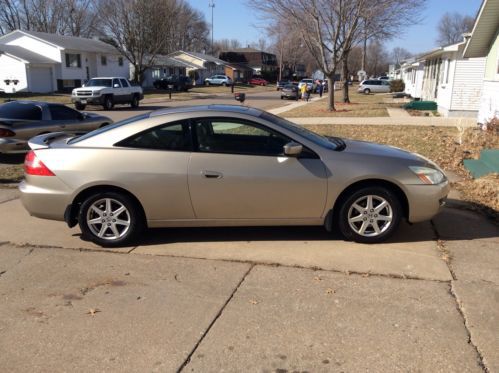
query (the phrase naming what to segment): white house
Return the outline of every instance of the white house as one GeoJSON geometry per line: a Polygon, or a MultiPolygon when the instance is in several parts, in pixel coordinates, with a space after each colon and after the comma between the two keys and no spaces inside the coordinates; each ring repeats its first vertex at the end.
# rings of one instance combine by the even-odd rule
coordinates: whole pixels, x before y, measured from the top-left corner
{"type": "Polygon", "coordinates": [[[485,58],[485,70],[483,75],[480,80],[481,84],[481,94],[479,102],[478,123],[485,124],[494,117],[499,118],[499,0],[484,0],[482,4],[474,25],[469,41],[464,50],[464,58],[485,58]]]}
{"type": "Polygon", "coordinates": [[[424,70],[421,99],[423,100],[436,101],[439,113],[445,116],[451,116],[472,117],[477,115],[479,106],[482,87],[482,82],[485,70],[485,58],[467,58],[463,57],[463,52],[466,46],[470,34],[465,34],[462,42],[438,48],[420,57],[417,61],[424,61],[424,70]]]}
{"type": "Polygon", "coordinates": [[[0,37],[0,88],[7,92],[18,91],[41,92],[64,91],[81,86],[82,82],[96,76],[129,76],[129,63],[113,46],[98,40],[38,32],[17,30],[0,37]],[[12,81],[18,81],[18,85],[13,85],[12,81]]]}
{"type": "Polygon", "coordinates": [[[404,80],[405,88],[404,93],[416,99],[420,99],[422,95],[422,91],[424,71],[424,60],[418,60],[414,57],[404,61],[403,61],[399,69],[400,79],[404,80]]]}
{"type": "Polygon", "coordinates": [[[226,69],[229,68],[229,63],[220,59],[205,54],[194,52],[189,52],[180,50],[169,54],[168,57],[193,65],[195,67],[187,68],[187,73],[194,71],[196,84],[204,84],[204,79],[216,74],[226,74],[226,69]]]}

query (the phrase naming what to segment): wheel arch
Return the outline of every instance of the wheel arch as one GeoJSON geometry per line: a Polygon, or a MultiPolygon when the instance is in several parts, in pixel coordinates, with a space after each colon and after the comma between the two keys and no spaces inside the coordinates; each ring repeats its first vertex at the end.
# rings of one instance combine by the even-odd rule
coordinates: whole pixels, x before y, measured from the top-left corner
{"type": "Polygon", "coordinates": [[[344,202],[349,195],[358,190],[368,187],[383,187],[393,192],[399,201],[402,208],[403,217],[408,220],[409,212],[409,204],[407,196],[400,186],[390,181],[382,179],[366,179],[364,180],[356,181],[348,186],[339,194],[334,203],[333,206],[328,213],[325,220],[325,226],[328,231],[332,231],[334,222],[337,221],[339,211],[343,202],[344,202]]]}
{"type": "Polygon", "coordinates": [[[67,207],[64,215],[64,219],[70,228],[75,226],[78,223],[77,218],[80,208],[82,204],[87,198],[96,193],[113,192],[124,194],[131,198],[136,204],[138,208],[144,223],[147,225],[147,221],[145,212],[143,207],[138,198],[134,194],[127,190],[123,188],[117,186],[111,185],[95,185],[84,189],[79,192],[74,198],[71,204],[67,207]]]}

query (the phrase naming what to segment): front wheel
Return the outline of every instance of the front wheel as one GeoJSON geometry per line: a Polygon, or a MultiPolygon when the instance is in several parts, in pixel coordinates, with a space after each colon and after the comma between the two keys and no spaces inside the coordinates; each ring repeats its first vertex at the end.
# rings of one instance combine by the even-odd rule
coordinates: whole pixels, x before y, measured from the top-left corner
{"type": "Polygon", "coordinates": [[[363,93],[365,94],[369,94],[370,93],[370,89],[366,88],[367,89],[364,89],[363,93]]]}
{"type": "Polygon", "coordinates": [[[113,100],[111,96],[106,96],[104,100],[103,107],[106,110],[112,110],[112,109],[114,106],[113,100]]]}
{"type": "Polygon", "coordinates": [[[341,206],[339,213],[339,229],[346,239],[361,243],[378,243],[383,241],[393,234],[400,222],[402,213],[400,202],[394,193],[387,189],[382,187],[366,187],[358,190],[350,195],[341,206]]]}
{"type": "Polygon", "coordinates": [[[131,198],[124,194],[113,192],[105,192],[92,195],[83,202],[79,211],[78,218],[79,225],[83,235],[98,245],[107,247],[124,246],[130,244],[137,236],[144,227],[144,222],[138,206],[131,198]]]}
{"type": "Polygon", "coordinates": [[[132,108],[138,108],[139,106],[139,97],[136,95],[135,94],[132,98],[131,105],[132,108]]]}
{"type": "Polygon", "coordinates": [[[86,106],[86,105],[79,102],[76,102],[75,104],[75,108],[78,110],[85,110],[86,106]]]}

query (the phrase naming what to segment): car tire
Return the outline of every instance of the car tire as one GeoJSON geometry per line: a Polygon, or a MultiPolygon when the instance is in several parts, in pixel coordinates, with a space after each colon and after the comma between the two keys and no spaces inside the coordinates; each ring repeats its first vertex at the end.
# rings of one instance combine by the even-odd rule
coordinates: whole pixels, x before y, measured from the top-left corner
{"type": "Polygon", "coordinates": [[[104,99],[104,101],[103,106],[104,110],[112,110],[114,106],[114,104],[112,96],[106,96],[104,99]]]}
{"type": "Polygon", "coordinates": [[[222,86],[226,87],[227,85],[228,84],[224,82],[223,81],[222,86]]]}
{"type": "Polygon", "coordinates": [[[135,201],[125,194],[114,192],[101,192],[90,196],[81,205],[78,215],[78,222],[83,236],[98,245],[105,247],[125,246],[132,243],[143,229],[145,225],[144,219],[140,209],[135,201]]]}
{"type": "Polygon", "coordinates": [[[367,88],[363,90],[364,95],[365,94],[369,94],[371,92],[370,89],[367,88]]]}
{"type": "Polygon", "coordinates": [[[383,241],[390,237],[399,225],[402,215],[402,210],[401,205],[396,195],[390,190],[386,188],[373,186],[360,189],[350,194],[342,203],[338,215],[338,223],[340,231],[346,239],[361,243],[378,243],[383,241]]]}
{"type": "Polygon", "coordinates": [[[86,106],[87,105],[77,102],[74,104],[76,109],[82,111],[80,110],[85,110],[86,106]]]}
{"type": "Polygon", "coordinates": [[[132,108],[138,108],[140,103],[138,95],[134,95],[132,98],[131,104],[130,102],[132,108]]]}
{"type": "Polygon", "coordinates": [[[206,81],[205,84],[206,86],[210,86],[210,82],[206,81]]]}

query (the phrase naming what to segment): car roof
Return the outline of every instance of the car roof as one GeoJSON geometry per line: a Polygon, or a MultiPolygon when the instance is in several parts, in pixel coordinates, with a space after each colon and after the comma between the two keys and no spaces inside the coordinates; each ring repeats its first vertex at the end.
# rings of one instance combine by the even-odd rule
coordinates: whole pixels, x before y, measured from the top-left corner
{"type": "MultiPolygon", "coordinates": [[[[45,106],[53,103],[51,103],[39,101],[27,100],[11,100],[13,101],[8,101],[1,104],[29,104],[41,106],[45,106]]],[[[62,105],[61,103],[60,105],[62,105]]]]}
{"type": "Polygon", "coordinates": [[[247,114],[255,116],[260,116],[263,110],[240,105],[214,104],[212,105],[207,105],[185,106],[168,108],[156,110],[150,113],[149,118],[165,115],[184,113],[205,111],[230,113],[243,114],[247,114]]]}

